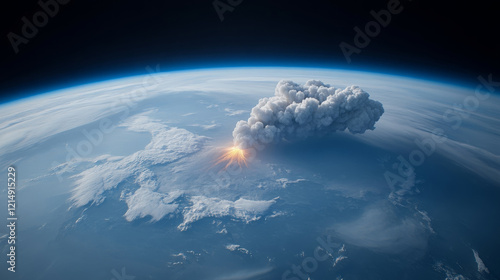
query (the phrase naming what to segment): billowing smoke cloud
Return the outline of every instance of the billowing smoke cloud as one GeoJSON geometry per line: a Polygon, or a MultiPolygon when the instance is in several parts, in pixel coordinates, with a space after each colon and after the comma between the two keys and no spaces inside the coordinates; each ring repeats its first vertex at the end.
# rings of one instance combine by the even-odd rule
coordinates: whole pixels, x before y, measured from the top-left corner
{"type": "Polygon", "coordinates": [[[375,124],[384,112],[383,106],[380,102],[369,99],[369,94],[356,86],[350,86],[344,89],[337,89],[319,81],[311,80],[304,85],[299,85],[291,81],[281,81],[277,84],[274,97],[260,99],[258,104],[252,109],[250,117],[247,121],[242,120],[237,123],[233,133],[235,146],[243,149],[261,147],[269,143],[283,139],[300,138],[348,129],[352,133],[363,133],[368,129],[373,130],[375,124]]]}

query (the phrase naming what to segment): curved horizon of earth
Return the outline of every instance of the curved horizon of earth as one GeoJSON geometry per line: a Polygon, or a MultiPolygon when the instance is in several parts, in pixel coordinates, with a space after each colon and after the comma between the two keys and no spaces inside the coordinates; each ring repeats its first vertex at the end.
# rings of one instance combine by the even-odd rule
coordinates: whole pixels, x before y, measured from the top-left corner
{"type": "MultiPolygon", "coordinates": [[[[500,258],[500,225],[497,221],[500,195],[500,98],[493,88],[478,80],[478,89],[392,75],[341,70],[305,68],[254,67],[250,68],[224,68],[158,73],[99,82],[38,95],[0,105],[0,166],[4,171],[10,166],[16,167],[18,208],[17,272],[13,274],[5,268],[0,273],[13,279],[132,279],[349,279],[498,279],[500,258]],[[233,144],[232,132],[238,121],[247,120],[260,99],[274,96],[277,83],[283,80],[290,80],[301,85],[310,80],[317,80],[341,90],[356,85],[383,105],[383,114],[371,130],[356,134],[345,131],[272,141],[253,152],[247,166],[232,165],[226,168],[217,163],[217,158],[233,144]]],[[[9,251],[7,229],[0,230],[0,246],[4,261],[9,251]]],[[[0,194],[0,206],[7,206],[7,187],[0,194]]],[[[1,211],[0,218],[7,220],[6,211],[1,211]]]]}

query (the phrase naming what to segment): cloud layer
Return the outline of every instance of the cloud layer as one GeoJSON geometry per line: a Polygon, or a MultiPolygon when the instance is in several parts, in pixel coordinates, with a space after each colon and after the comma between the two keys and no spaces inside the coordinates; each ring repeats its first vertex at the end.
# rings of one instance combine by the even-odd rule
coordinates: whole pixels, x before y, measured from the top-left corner
{"type": "Polygon", "coordinates": [[[337,89],[319,81],[311,80],[304,85],[300,85],[290,81],[281,81],[277,84],[274,97],[260,99],[258,104],[252,109],[250,117],[247,121],[242,120],[237,123],[233,132],[234,144],[243,149],[254,147],[261,147],[266,144],[286,138],[303,138],[317,134],[323,134],[347,129],[352,133],[363,133],[367,130],[373,130],[375,124],[384,112],[383,106],[380,102],[369,99],[369,94],[356,86],[350,86],[343,89],[337,89]]]}
{"type": "Polygon", "coordinates": [[[152,177],[152,172],[147,168],[151,166],[169,163],[175,161],[200,150],[207,138],[193,134],[186,130],[167,126],[161,123],[152,120],[148,117],[139,115],[129,119],[122,125],[133,131],[140,132],[150,132],[152,137],[150,142],[145,148],[130,155],[113,161],[109,161],[92,167],[74,176],[76,178],[75,187],[71,198],[76,207],[83,206],[91,202],[100,203],[104,198],[104,192],[114,188],[126,179],[132,177],[136,177],[136,181],[141,187],[134,195],[127,200],[130,209],[125,216],[130,220],[138,216],[142,217],[146,214],[151,214],[154,220],[158,220],[166,213],[175,210],[175,205],[164,206],[158,205],[156,209],[152,209],[148,201],[161,201],[167,204],[176,198],[164,197],[152,193],[158,187],[152,177]]]}
{"type": "Polygon", "coordinates": [[[427,246],[427,239],[430,233],[428,229],[424,226],[414,217],[401,216],[389,205],[385,205],[382,203],[375,203],[367,208],[363,214],[359,218],[346,223],[340,223],[335,225],[335,231],[341,239],[348,243],[361,247],[368,248],[380,252],[395,254],[401,254],[410,253],[414,256],[421,256],[427,246]]]}
{"type": "Polygon", "coordinates": [[[489,273],[489,272],[488,268],[487,268],[482,260],[479,256],[478,252],[476,250],[472,249],[474,256],[476,262],[478,267],[478,272],[483,273],[489,273]]]}
{"type": "Polygon", "coordinates": [[[195,196],[191,197],[191,206],[183,210],[184,221],[177,228],[182,231],[187,229],[189,224],[206,217],[219,217],[230,216],[236,219],[244,221],[247,223],[260,219],[261,215],[268,210],[268,208],[275,203],[278,198],[276,198],[269,200],[249,200],[241,198],[233,202],[234,201],[225,200],[217,198],[209,198],[202,196],[195,196]]]}
{"type": "MultiPolygon", "coordinates": [[[[147,113],[135,115],[126,120],[121,125],[129,130],[137,132],[149,132],[151,136],[151,141],[145,148],[127,156],[120,157],[100,156],[91,167],[73,176],[76,180],[71,199],[74,206],[79,207],[92,203],[97,205],[106,199],[106,192],[115,188],[121,183],[133,178],[138,188],[130,192],[122,192],[122,198],[127,204],[128,208],[124,216],[129,221],[150,216],[152,222],[159,221],[167,215],[173,213],[180,213],[183,217],[183,221],[177,228],[182,231],[187,230],[191,224],[206,217],[227,217],[248,223],[260,219],[269,208],[276,202],[278,198],[267,200],[251,200],[240,197],[234,201],[200,195],[200,188],[208,183],[204,180],[202,185],[190,180],[188,186],[177,185],[170,173],[165,174],[160,169],[158,174],[153,171],[155,167],[175,162],[185,159],[199,152],[209,138],[194,134],[186,130],[169,126],[149,117],[147,113]],[[158,177],[168,177],[168,183],[174,187],[163,186],[158,177]],[[179,204],[186,199],[187,204],[179,204]]],[[[189,179],[193,178],[193,169],[189,169],[189,179]]],[[[172,173],[177,173],[181,171],[177,169],[172,173]]],[[[218,195],[214,192],[210,195],[218,195]]],[[[59,167],[64,170],[65,166],[59,167]]]]}

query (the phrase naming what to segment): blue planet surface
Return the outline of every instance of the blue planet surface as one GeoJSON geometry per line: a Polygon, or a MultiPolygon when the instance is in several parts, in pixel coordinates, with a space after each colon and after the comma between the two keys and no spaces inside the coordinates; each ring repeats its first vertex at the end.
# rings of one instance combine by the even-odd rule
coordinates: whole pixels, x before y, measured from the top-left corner
{"type": "MultiPolygon", "coordinates": [[[[500,272],[500,130],[500,100],[498,92],[487,75],[478,77],[476,88],[402,76],[332,69],[253,67],[249,68],[224,68],[156,73],[88,84],[29,97],[0,105],[0,161],[2,182],[7,182],[7,167],[16,168],[16,272],[8,271],[10,250],[8,226],[0,229],[1,279],[294,279],[498,279],[500,272]],[[280,81],[292,81],[298,85],[311,85],[314,90],[329,87],[342,90],[354,85],[383,107],[383,114],[361,132],[351,123],[328,132],[318,126],[304,137],[293,137],[297,130],[243,149],[245,161],[228,164],[219,160],[233,145],[233,131],[238,121],[248,121],[260,99],[273,97],[279,90],[280,81]]],[[[0,191],[0,218],[7,224],[7,183],[0,191]]]]}

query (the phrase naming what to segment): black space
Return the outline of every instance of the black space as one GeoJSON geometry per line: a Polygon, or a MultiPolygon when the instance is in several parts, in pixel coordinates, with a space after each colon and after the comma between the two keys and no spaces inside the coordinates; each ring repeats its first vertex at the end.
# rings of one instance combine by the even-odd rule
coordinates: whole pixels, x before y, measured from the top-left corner
{"type": "Polygon", "coordinates": [[[233,11],[224,13],[225,20],[221,22],[213,6],[213,0],[156,1],[152,0],[138,1],[122,0],[118,1],[72,0],[61,6],[59,12],[26,44],[19,45],[19,51],[16,55],[6,35],[10,32],[21,34],[23,16],[32,19],[34,13],[41,10],[37,0],[4,2],[1,12],[1,42],[2,66],[0,90],[3,100],[15,99],[23,95],[125,75],[147,73],[144,67],[160,64],[161,70],[169,70],[231,65],[285,65],[334,67],[398,73],[404,75],[418,75],[439,80],[456,81],[466,85],[476,85],[476,76],[492,74],[499,77],[500,50],[498,9],[494,8],[497,1],[454,1],[400,0],[404,10],[399,14],[393,15],[390,24],[382,30],[360,54],[353,54],[351,64],[347,63],[339,47],[342,41],[353,44],[355,26],[362,28],[371,20],[370,10],[386,9],[389,0],[345,1],[308,0],[302,1],[243,0],[233,11]]]}

